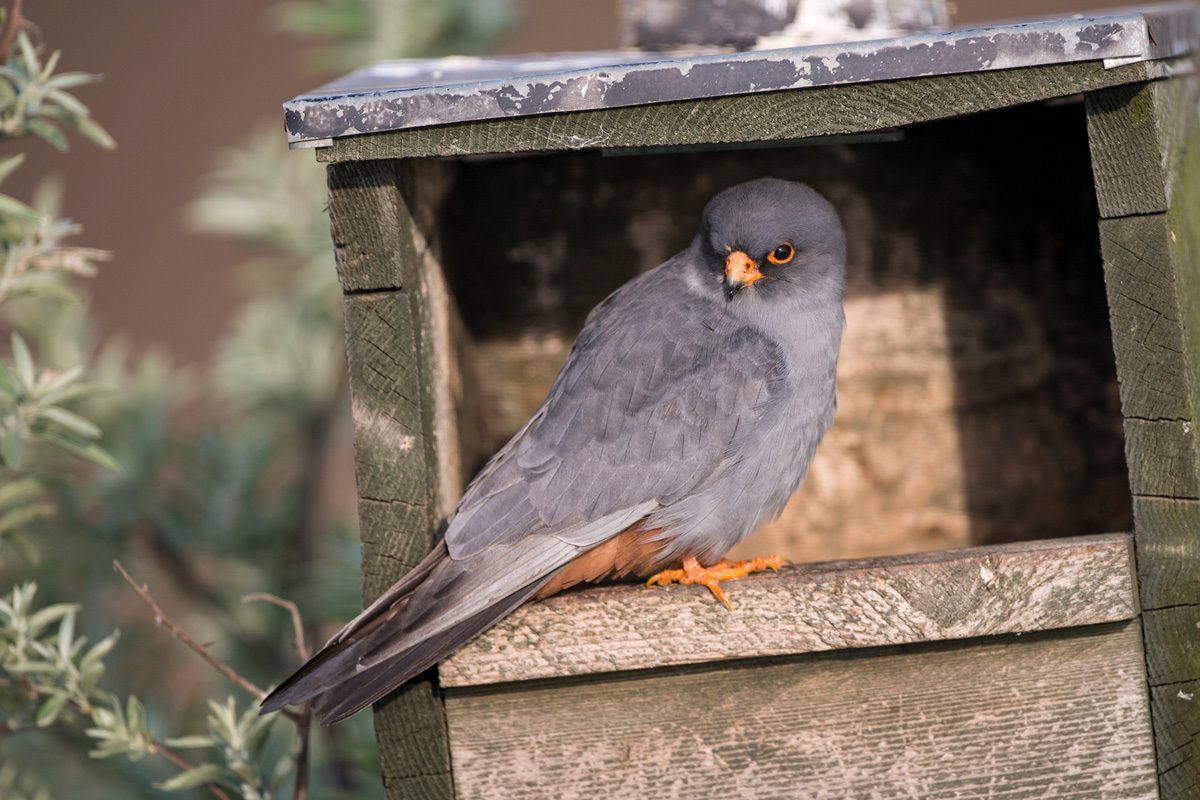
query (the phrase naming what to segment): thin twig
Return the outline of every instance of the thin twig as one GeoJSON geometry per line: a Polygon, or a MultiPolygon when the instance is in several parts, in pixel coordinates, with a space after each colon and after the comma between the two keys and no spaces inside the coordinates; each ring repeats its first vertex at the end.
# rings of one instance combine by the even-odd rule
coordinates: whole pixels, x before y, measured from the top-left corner
{"type": "Polygon", "coordinates": [[[8,57],[18,32],[26,23],[22,13],[22,0],[14,0],[10,13],[0,37],[0,65],[7,65],[8,57]]]}
{"type": "Polygon", "coordinates": [[[234,683],[261,700],[266,697],[267,693],[208,652],[205,647],[197,642],[172,620],[164,612],[153,599],[146,588],[137,584],[118,561],[114,561],[114,567],[154,614],[156,623],[165,625],[172,634],[195,652],[211,666],[234,683]]]}
{"type": "MultiPolygon", "coordinates": [[[[167,759],[184,771],[189,771],[195,768],[192,764],[170,749],[157,740],[153,740],[152,745],[155,752],[167,759]]],[[[214,795],[222,800],[231,800],[230,796],[226,793],[214,782],[207,782],[205,785],[214,795]]]]}
{"type": "Polygon", "coordinates": [[[300,746],[296,761],[296,776],[293,800],[307,800],[308,790],[309,756],[310,728],[312,718],[306,702],[301,719],[296,722],[297,731],[300,741],[300,746]]]}
{"type": "Polygon", "coordinates": [[[307,646],[302,617],[296,604],[293,602],[265,592],[245,594],[241,599],[243,603],[257,601],[268,602],[287,609],[290,613],[296,638],[295,646],[302,661],[306,661],[311,657],[307,646]]]}
{"type": "MultiPolygon", "coordinates": [[[[296,762],[296,779],[293,800],[307,800],[308,792],[308,771],[311,716],[306,702],[299,720],[295,720],[300,741],[300,747],[296,762]]],[[[272,603],[286,609],[290,612],[296,638],[295,646],[302,661],[307,661],[310,657],[305,635],[302,617],[296,604],[290,601],[269,593],[261,592],[248,594],[241,598],[243,602],[262,601],[272,603]]]]}

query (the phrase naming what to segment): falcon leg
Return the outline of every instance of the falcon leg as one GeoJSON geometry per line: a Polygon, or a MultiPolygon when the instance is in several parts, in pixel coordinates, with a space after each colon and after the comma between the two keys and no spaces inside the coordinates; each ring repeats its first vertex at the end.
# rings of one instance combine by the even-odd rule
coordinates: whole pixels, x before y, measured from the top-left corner
{"type": "Polygon", "coordinates": [[[649,578],[647,585],[665,585],[675,582],[682,584],[700,584],[710,589],[716,597],[732,611],[732,606],[719,585],[720,581],[740,577],[769,568],[777,571],[784,560],[775,555],[731,563],[726,558],[708,568],[702,567],[696,559],[690,556],[683,558],[683,569],[664,570],[649,578]]]}

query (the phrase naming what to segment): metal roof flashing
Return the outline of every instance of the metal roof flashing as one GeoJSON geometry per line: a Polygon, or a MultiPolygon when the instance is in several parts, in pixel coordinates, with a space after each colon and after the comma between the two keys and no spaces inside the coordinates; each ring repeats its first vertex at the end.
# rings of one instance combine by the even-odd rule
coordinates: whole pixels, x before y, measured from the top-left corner
{"type": "Polygon", "coordinates": [[[1200,37],[1200,9],[1188,2],[1181,2],[1108,11],[1074,18],[1005,23],[976,29],[917,34],[891,39],[712,54],[617,51],[520,56],[389,61],[370,66],[284,104],[289,147],[327,147],[335,138],[455,123],[564,112],[592,110],[813,87],[999,70],[1100,60],[1106,68],[1179,57],[1195,51],[1200,37]]]}

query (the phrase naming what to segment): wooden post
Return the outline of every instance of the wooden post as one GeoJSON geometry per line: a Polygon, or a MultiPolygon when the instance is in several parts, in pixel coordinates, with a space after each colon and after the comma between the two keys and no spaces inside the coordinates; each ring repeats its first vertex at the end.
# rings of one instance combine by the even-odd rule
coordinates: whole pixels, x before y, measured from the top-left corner
{"type": "MultiPolygon", "coordinates": [[[[438,271],[429,247],[428,229],[432,226],[429,182],[417,181],[414,166],[393,159],[368,162],[333,164],[328,169],[332,231],[344,301],[347,357],[351,394],[363,555],[363,597],[368,603],[419,562],[432,547],[438,529],[457,490],[454,431],[443,395],[447,386],[448,337],[438,338],[447,315],[443,292],[438,292],[438,271]]],[[[384,784],[389,798],[453,798],[445,715],[436,682],[428,679],[412,681],[375,708],[375,724],[381,751],[384,784]]]]}
{"type": "Polygon", "coordinates": [[[1197,405],[1200,398],[1200,126],[1196,125],[1197,78],[1183,77],[1092,92],[1086,95],[1089,136],[1101,218],[1100,230],[1126,437],[1126,450],[1134,499],[1135,541],[1150,694],[1162,800],[1200,798],[1200,606],[1200,478],[1197,471],[1197,405]]]}

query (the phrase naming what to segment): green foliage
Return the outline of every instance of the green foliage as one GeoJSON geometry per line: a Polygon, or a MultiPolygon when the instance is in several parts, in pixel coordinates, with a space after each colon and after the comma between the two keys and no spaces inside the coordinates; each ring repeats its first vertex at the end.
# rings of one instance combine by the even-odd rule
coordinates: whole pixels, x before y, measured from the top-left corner
{"type": "Polygon", "coordinates": [[[320,0],[287,0],[276,7],[277,21],[281,28],[306,36],[326,38],[328,43],[313,50],[311,60],[318,70],[344,71],[380,60],[458,54],[470,55],[482,53],[512,24],[514,17],[508,0],[320,0]]]}
{"type": "Polygon", "coordinates": [[[231,696],[223,705],[209,700],[208,735],[168,740],[167,745],[183,748],[212,748],[220,752],[221,762],[206,762],[161,784],[160,788],[171,790],[190,788],[216,780],[237,784],[239,794],[247,800],[270,800],[295,768],[294,760],[290,758],[281,761],[270,777],[260,773],[268,738],[278,714],[260,716],[256,708],[251,706],[239,714],[234,700],[231,696]]]}
{"type": "Polygon", "coordinates": [[[16,38],[16,45],[6,64],[0,67],[0,137],[15,137],[29,134],[39,137],[61,151],[68,150],[68,140],[62,126],[67,126],[98,145],[110,149],[116,145],[108,133],[90,117],[88,108],[66,90],[98,81],[99,76],[79,72],[55,73],[61,52],[55,51],[44,63],[25,31],[21,29],[16,38]]]}
{"type": "MultiPolygon", "coordinates": [[[[14,588],[10,595],[0,600],[0,676],[0,707],[4,712],[4,729],[9,733],[74,724],[84,717],[90,726],[85,733],[94,741],[90,755],[98,760],[120,756],[136,762],[148,756],[168,756],[181,771],[157,786],[165,791],[182,791],[211,783],[244,800],[270,800],[296,768],[292,757],[284,757],[272,768],[263,751],[279,714],[260,716],[253,706],[239,713],[232,696],[223,705],[210,701],[206,733],[159,740],[151,729],[144,704],[132,693],[122,702],[117,695],[100,689],[106,660],[119,638],[115,632],[89,647],[86,637],[76,635],[77,605],[58,603],[38,608],[34,602],[37,586],[30,583],[14,588]],[[198,767],[186,763],[174,750],[200,751],[205,760],[198,767]]],[[[7,785],[14,795],[19,787],[28,797],[49,800],[49,792],[29,776],[21,777],[12,769],[0,772],[0,789],[7,785]]],[[[292,735],[289,749],[294,750],[297,743],[292,735]]]]}
{"type": "MultiPolygon", "coordinates": [[[[53,352],[53,341],[66,327],[46,323],[62,317],[46,308],[83,305],[70,279],[95,275],[96,263],[109,257],[104,251],[65,244],[67,239],[80,233],[79,225],[59,216],[61,193],[53,183],[44,183],[30,205],[7,195],[0,195],[0,312],[10,328],[11,356],[0,363],[0,560],[8,549],[30,562],[37,562],[40,553],[29,533],[30,525],[53,514],[56,507],[46,501],[44,490],[47,473],[59,467],[61,460],[41,452],[45,447],[116,470],[116,462],[98,443],[102,429],[72,407],[105,389],[85,379],[81,363],[40,365],[34,351],[53,352]]],[[[0,66],[0,139],[33,134],[65,150],[67,138],[55,122],[67,125],[102,145],[111,147],[111,139],[88,115],[87,108],[65,90],[96,80],[82,73],[55,74],[57,52],[44,63],[23,30],[5,66],[0,66]]],[[[0,158],[0,182],[22,164],[23,154],[0,158]]]]}
{"type": "MultiPolygon", "coordinates": [[[[195,230],[235,240],[257,254],[237,272],[246,300],[210,363],[180,371],[162,353],[133,354],[118,340],[99,345],[76,279],[90,277],[109,254],[71,243],[80,227],[60,215],[62,188],[47,182],[28,202],[0,193],[0,339],[10,352],[0,352],[0,552],[19,555],[0,565],[0,575],[16,586],[0,608],[0,759],[19,752],[21,771],[0,766],[0,797],[43,800],[88,780],[95,797],[149,797],[163,791],[268,800],[297,784],[297,754],[310,745],[276,715],[258,717],[256,703],[214,702],[213,676],[203,664],[173,660],[172,648],[121,606],[108,566],[116,554],[138,559],[201,631],[209,653],[262,686],[297,666],[289,621],[272,606],[240,603],[242,593],[263,591],[296,599],[308,625],[339,623],[360,608],[359,552],[353,501],[340,504],[327,465],[332,457],[348,458],[350,431],[338,289],[325,209],[324,169],[309,158],[285,150],[274,123],[221,153],[186,217],[195,230]],[[110,619],[124,612],[119,641],[110,619]],[[35,590],[50,601],[37,608],[35,590]]],[[[460,0],[295,0],[279,5],[277,18],[286,28],[327,38],[319,58],[342,69],[382,58],[479,51],[508,24],[509,2],[477,3],[460,0]]],[[[64,150],[70,130],[106,148],[113,142],[71,92],[98,79],[83,73],[56,73],[58,53],[45,58],[21,29],[0,72],[0,139],[32,135],[64,150]]],[[[311,741],[312,796],[378,797],[379,763],[368,714],[311,741]]],[[[0,182],[21,165],[22,155],[0,156],[0,182]]]]}
{"type": "Polygon", "coordinates": [[[115,645],[118,636],[114,633],[88,649],[86,637],[74,635],[78,607],[70,604],[54,604],[37,610],[33,602],[37,584],[30,583],[14,588],[7,598],[0,600],[0,671],[9,677],[0,687],[0,704],[5,710],[4,726],[11,732],[31,725],[42,728],[55,724],[64,714],[73,711],[91,713],[96,702],[109,702],[109,697],[100,692],[98,686],[105,669],[103,660],[115,645]]]}

